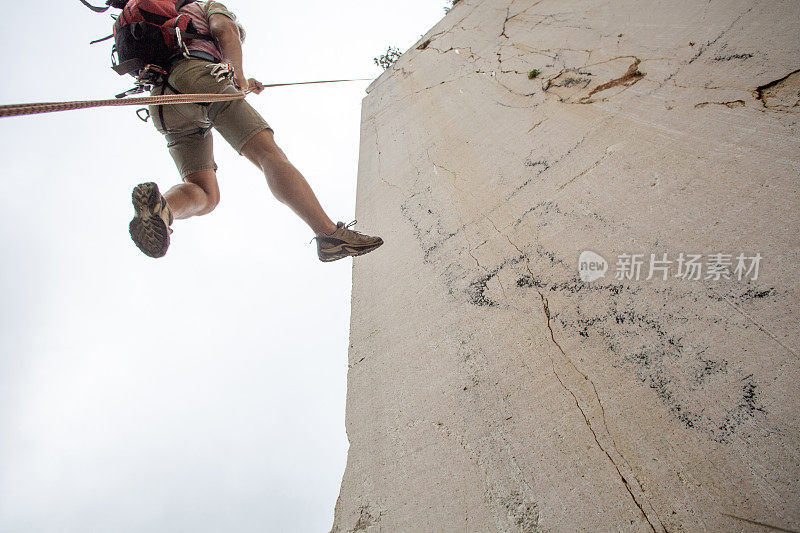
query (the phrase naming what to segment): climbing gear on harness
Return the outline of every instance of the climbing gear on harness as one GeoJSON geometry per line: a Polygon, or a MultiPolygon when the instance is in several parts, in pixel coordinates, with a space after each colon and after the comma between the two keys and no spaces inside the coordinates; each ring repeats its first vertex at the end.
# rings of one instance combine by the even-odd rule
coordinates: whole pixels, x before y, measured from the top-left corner
{"type": "Polygon", "coordinates": [[[379,237],[369,236],[350,229],[358,222],[355,220],[346,225],[342,222],[338,222],[337,228],[333,233],[326,235],[321,235],[314,238],[317,240],[318,256],[321,262],[332,262],[350,256],[360,256],[375,250],[383,244],[383,240],[379,237]]]}
{"type": "Polygon", "coordinates": [[[143,93],[150,90],[155,86],[165,83],[168,75],[167,71],[153,65],[146,65],[140,72],[134,84],[134,87],[120,94],[116,95],[116,98],[125,98],[130,95],[143,93]]]}
{"type": "Polygon", "coordinates": [[[233,64],[228,61],[225,62],[209,65],[206,67],[210,70],[210,74],[215,77],[216,81],[221,83],[223,80],[230,79],[234,77],[235,70],[233,64]]]}

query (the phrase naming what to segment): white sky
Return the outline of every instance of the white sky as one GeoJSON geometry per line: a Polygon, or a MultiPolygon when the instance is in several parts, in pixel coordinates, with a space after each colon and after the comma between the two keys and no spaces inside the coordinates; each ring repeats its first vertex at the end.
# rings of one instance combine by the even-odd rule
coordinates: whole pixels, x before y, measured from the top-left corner
{"type": "MultiPolygon", "coordinates": [[[[115,108],[0,120],[3,190],[0,196],[0,248],[2,255],[0,326],[0,532],[328,531],[348,451],[344,428],[351,271],[351,259],[325,265],[317,261],[309,230],[270,195],[263,177],[216,135],[222,203],[212,215],[177,223],[167,258],[155,261],[142,255],[129,240],[130,191],[137,182],[154,180],[165,190],[178,180],[162,136],[134,116],[133,108],[115,108]]],[[[444,0],[275,2],[228,0],[249,31],[244,55],[247,74],[266,83],[379,75],[371,60],[391,44],[405,50],[443,16],[444,0]]],[[[92,13],[75,0],[12,2],[0,21],[4,72],[0,103],[107,98],[130,87],[132,81],[109,70],[109,43],[88,47],[88,41],[109,33],[110,17],[92,13]]],[[[275,128],[278,142],[309,180],[332,218],[348,222],[353,218],[361,102],[367,82],[349,84],[275,89],[249,99],[275,128]]],[[[358,222],[368,232],[370,220],[358,222]]]]}

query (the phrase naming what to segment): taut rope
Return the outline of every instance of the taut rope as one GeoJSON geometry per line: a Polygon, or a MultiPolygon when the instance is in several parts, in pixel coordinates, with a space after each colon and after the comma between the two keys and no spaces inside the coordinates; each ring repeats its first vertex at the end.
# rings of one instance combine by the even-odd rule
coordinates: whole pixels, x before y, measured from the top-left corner
{"type": "MultiPolygon", "coordinates": [[[[184,94],[118,99],[35,103],[8,105],[0,106],[0,118],[48,113],[100,107],[159,105],[170,105],[194,103],[212,103],[244,99],[249,91],[244,93],[232,94],[184,94]]],[[[348,80],[333,80],[287,83],[262,85],[264,88],[327,83],[335,83],[355,81],[368,81],[368,79],[352,79],[348,80]]]]}

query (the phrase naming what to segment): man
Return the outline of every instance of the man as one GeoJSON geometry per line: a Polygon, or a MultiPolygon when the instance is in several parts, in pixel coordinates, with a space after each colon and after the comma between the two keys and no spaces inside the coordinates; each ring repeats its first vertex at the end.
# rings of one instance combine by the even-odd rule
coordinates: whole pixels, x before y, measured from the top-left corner
{"type": "MultiPolygon", "coordinates": [[[[210,129],[215,128],[232,147],[251,161],[265,174],[269,187],[276,198],[291,208],[315,232],[319,259],[325,262],[368,253],[384,243],[379,237],[371,237],[349,229],[351,225],[334,224],[322,208],[308,183],[275,143],[274,132],[258,112],[243,99],[224,103],[151,106],[150,110],[156,127],[166,137],[169,150],[184,182],[173,187],[162,196],[155,183],[143,183],[134,188],[132,196],[136,213],[129,226],[132,238],[141,251],[152,257],[163,257],[169,247],[172,221],[208,214],[218,205],[220,197],[210,129]]],[[[234,14],[217,1],[190,2],[179,13],[191,18],[197,33],[213,36],[213,42],[197,39],[188,42],[189,58],[180,57],[172,64],[167,81],[153,90],[153,95],[185,93],[218,93],[235,94],[240,91],[251,90],[257,94],[265,89],[260,83],[244,75],[242,45],[245,35],[234,14]],[[219,76],[220,66],[226,62],[233,66],[233,79],[219,76]]]]}

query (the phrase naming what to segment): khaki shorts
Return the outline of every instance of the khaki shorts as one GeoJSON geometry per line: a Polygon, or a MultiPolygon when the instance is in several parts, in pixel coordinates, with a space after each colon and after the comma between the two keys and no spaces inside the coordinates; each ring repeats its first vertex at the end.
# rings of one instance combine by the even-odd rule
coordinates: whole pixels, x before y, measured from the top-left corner
{"type": "MultiPolygon", "coordinates": [[[[207,104],[189,104],[150,106],[150,111],[155,127],[166,137],[169,150],[182,178],[201,170],[218,169],[214,159],[211,127],[215,128],[232,147],[240,154],[247,142],[260,132],[271,128],[258,112],[244,100],[207,104]]],[[[174,65],[170,73],[167,84],[154,88],[151,94],[155,96],[182,93],[221,93],[232,94],[238,92],[231,80],[216,81],[208,67],[214,63],[201,59],[190,58],[181,60],[174,65]]]]}

